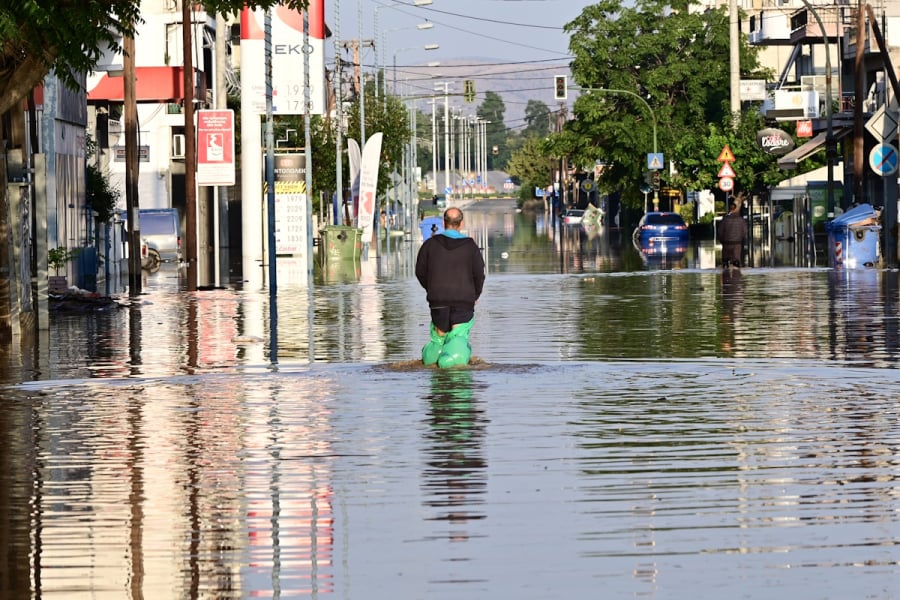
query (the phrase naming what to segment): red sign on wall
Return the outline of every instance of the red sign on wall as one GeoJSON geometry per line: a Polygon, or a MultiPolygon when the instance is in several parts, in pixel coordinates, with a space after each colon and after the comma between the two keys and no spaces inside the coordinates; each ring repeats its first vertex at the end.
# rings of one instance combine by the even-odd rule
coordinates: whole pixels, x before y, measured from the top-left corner
{"type": "Polygon", "coordinates": [[[198,185],[213,186],[235,185],[234,119],[234,114],[231,109],[215,110],[197,110],[197,167],[196,176],[198,185]]]}
{"type": "Polygon", "coordinates": [[[811,138],[813,135],[813,131],[812,120],[800,120],[796,122],[796,131],[797,137],[802,138],[811,138]]]}

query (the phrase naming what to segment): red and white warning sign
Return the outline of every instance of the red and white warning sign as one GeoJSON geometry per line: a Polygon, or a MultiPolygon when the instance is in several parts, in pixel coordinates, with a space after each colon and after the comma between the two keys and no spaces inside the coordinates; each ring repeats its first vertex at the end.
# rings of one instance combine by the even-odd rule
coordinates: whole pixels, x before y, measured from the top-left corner
{"type": "Polygon", "coordinates": [[[232,109],[216,110],[205,110],[197,110],[197,169],[196,174],[197,184],[203,186],[226,186],[235,184],[234,120],[234,113],[232,109]]]}

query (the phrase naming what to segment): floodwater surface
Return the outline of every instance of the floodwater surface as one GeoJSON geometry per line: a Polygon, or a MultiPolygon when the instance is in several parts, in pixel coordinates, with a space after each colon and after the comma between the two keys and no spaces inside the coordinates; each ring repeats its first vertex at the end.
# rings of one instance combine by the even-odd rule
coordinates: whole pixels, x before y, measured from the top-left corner
{"type": "Polygon", "coordinates": [[[218,598],[472,599],[623,598],[900,598],[900,494],[898,490],[898,272],[756,267],[724,274],[715,268],[715,245],[701,241],[669,262],[650,263],[612,231],[590,240],[505,207],[465,207],[469,232],[485,249],[489,275],[470,338],[475,359],[467,369],[441,371],[420,366],[417,357],[428,336],[428,311],[411,266],[419,241],[400,239],[364,264],[318,271],[316,285],[279,284],[275,312],[266,291],[226,289],[187,293],[175,268],[148,275],[141,298],[106,311],[57,313],[32,352],[5,350],[0,369],[0,598],[182,599],[218,598]]]}

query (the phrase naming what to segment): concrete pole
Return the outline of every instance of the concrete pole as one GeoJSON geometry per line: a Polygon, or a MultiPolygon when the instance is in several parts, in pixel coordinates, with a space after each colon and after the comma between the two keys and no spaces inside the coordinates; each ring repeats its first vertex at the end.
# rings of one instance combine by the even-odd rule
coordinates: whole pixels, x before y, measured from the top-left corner
{"type": "Polygon", "coordinates": [[[342,165],[343,143],[342,135],[343,121],[342,105],[343,95],[341,60],[340,52],[341,48],[339,28],[340,20],[340,0],[334,0],[335,10],[335,18],[333,34],[335,39],[334,44],[335,63],[334,82],[336,133],[336,191],[337,203],[333,217],[334,225],[343,222],[338,213],[343,210],[343,169],[342,165]]]}
{"type": "Polygon", "coordinates": [[[450,188],[450,152],[449,109],[449,97],[448,92],[449,86],[448,82],[444,82],[444,149],[445,155],[444,159],[445,165],[445,189],[450,188]]]}
{"type": "Polygon", "coordinates": [[[740,51],[739,22],[740,18],[737,0],[730,0],[729,4],[730,59],[730,106],[734,127],[738,125],[741,108],[740,93],[740,51]]]}
{"type": "Polygon", "coordinates": [[[433,194],[437,195],[437,165],[438,151],[437,142],[436,119],[436,107],[437,103],[435,98],[431,98],[432,112],[432,182],[433,194]]]}
{"type": "MultiPolygon", "coordinates": [[[[213,246],[213,282],[216,287],[221,286],[221,273],[228,273],[229,256],[228,219],[228,186],[219,186],[214,189],[213,231],[214,235],[213,246]],[[221,250],[224,245],[225,251],[221,250]]],[[[227,94],[225,73],[227,68],[226,59],[227,45],[226,32],[228,28],[224,16],[220,12],[216,17],[215,66],[215,105],[218,110],[227,110],[227,94]]]]}
{"type": "Polygon", "coordinates": [[[358,10],[359,38],[357,44],[357,63],[359,71],[359,104],[360,126],[360,138],[359,142],[360,150],[364,150],[366,140],[365,119],[365,87],[364,74],[362,68],[363,20],[362,1],[358,0],[358,10]]]}

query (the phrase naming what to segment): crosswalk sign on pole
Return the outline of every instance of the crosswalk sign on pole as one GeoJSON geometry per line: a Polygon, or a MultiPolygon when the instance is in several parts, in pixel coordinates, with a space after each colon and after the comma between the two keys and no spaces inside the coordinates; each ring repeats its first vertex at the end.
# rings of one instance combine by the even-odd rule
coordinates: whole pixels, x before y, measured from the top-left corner
{"type": "Polygon", "coordinates": [[[663,153],[648,153],[647,160],[648,170],[662,170],[664,165],[663,153]]]}
{"type": "Polygon", "coordinates": [[[717,159],[718,162],[729,162],[727,163],[735,162],[735,158],[729,146],[726,144],[717,159]]]}

